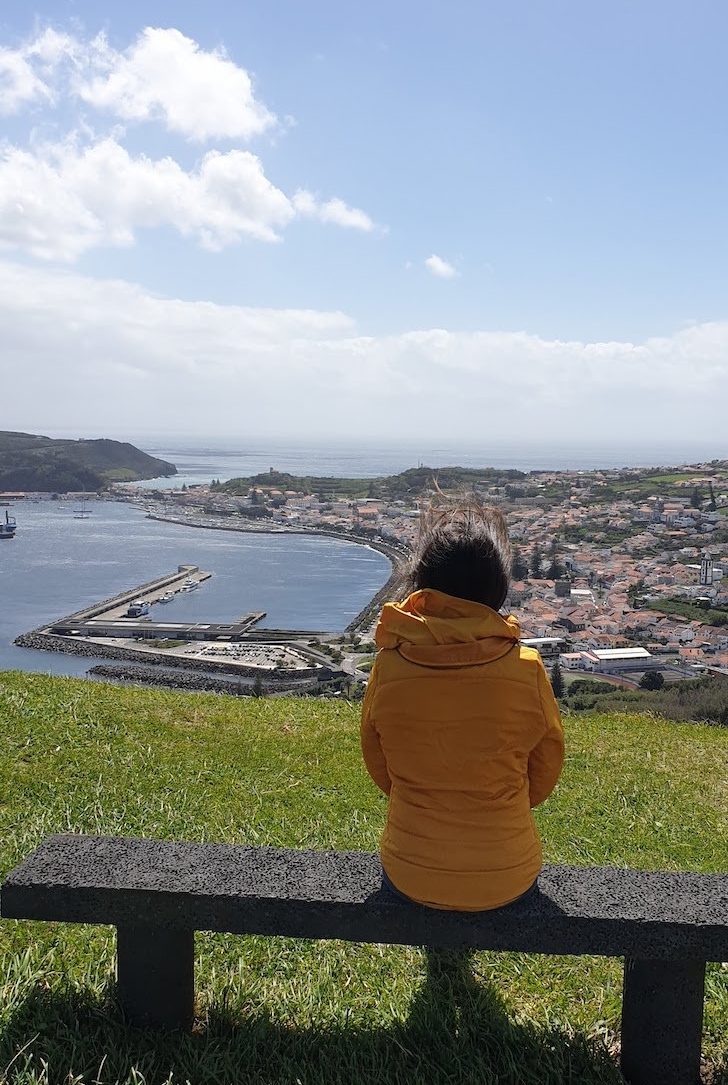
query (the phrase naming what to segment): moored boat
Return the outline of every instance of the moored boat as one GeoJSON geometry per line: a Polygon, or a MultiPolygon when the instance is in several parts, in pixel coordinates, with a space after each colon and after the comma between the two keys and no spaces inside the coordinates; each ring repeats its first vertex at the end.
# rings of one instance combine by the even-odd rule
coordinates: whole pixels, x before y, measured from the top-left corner
{"type": "Polygon", "coordinates": [[[15,518],[10,516],[6,510],[4,522],[0,521],[0,540],[9,539],[14,538],[17,527],[15,518]]]}

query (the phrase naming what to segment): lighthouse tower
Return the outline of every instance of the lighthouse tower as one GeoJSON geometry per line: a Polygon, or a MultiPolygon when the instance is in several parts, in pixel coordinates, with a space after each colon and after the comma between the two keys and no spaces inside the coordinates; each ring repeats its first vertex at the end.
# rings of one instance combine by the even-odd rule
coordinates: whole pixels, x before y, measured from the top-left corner
{"type": "Polygon", "coordinates": [[[713,563],[712,558],[709,552],[705,551],[702,556],[700,572],[700,586],[711,586],[713,583],[713,563]]]}

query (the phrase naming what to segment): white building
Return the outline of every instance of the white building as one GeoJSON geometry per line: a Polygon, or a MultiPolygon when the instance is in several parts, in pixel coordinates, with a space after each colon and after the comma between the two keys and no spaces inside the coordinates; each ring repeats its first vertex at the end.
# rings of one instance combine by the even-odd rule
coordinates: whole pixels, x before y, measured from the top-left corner
{"type": "Polygon", "coordinates": [[[663,665],[647,649],[640,647],[635,648],[595,649],[578,653],[571,653],[562,656],[561,660],[567,668],[606,673],[624,672],[636,670],[641,671],[658,668],[663,665]]]}
{"type": "Polygon", "coordinates": [[[566,643],[564,638],[556,637],[545,637],[524,638],[520,641],[524,646],[536,649],[543,658],[554,658],[560,655],[560,650],[566,643]]]}
{"type": "Polygon", "coordinates": [[[711,554],[707,551],[705,551],[702,556],[700,571],[700,586],[711,586],[713,583],[713,564],[711,554]]]}

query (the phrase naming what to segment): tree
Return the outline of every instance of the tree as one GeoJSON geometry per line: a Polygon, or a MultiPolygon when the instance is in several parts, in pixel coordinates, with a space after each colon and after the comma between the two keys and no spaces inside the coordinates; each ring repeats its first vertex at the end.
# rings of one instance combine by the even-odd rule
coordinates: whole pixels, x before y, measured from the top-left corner
{"type": "Polygon", "coordinates": [[[643,579],[640,579],[639,581],[631,583],[628,587],[627,592],[628,603],[635,609],[638,598],[645,590],[646,585],[643,579]]]}
{"type": "Polygon", "coordinates": [[[547,579],[551,579],[556,580],[561,578],[565,572],[565,568],[559,561],[554,558],[549,565],[546,574],[547,579]]]}
{"type": "Polygon", "coordinates": [[[716,501],[712,481],[709,481],[709,491],[710,495],[709,506],[709,511],[716,511],[717,509],[716,501]]]}
{"type": "Polygon", "coordinates": [[[693,490],[690,500],[691,506],[696,509],[700,509],[702,501],[700,493],[696,486],[693,490]]]}
{"type": "Polygon", "coordinates": [[[639,683],[640,688],[651,691],[661,690],[665,683],[664,675],[658,671],[647,671],[642,676],[639,683]]]}
{"type": "Polygon", "coordinates": [[[565,694],[565,685],[559,660],[557,658],[552,667],[550,673],[550,679],[554,695],[557,699],[562,698],[565,694]]]}
{"type": "Polygon", "coordinates": [[[528,575],[528,565],[523,557],[519,546],[514,546],[512,552],[512,575],[515,580],[519,581],[525,579],[528,575]]]}
{"type": "Polygon", "coordinates": [[[530,563],[532,576],[535,578],[542,578],[542,566],[543,556],[541,548],[536,544],[532,550],[530,563]]]}
{"type": "Polygon", "coordinates": [[[252,687],[252,696],[257,697],[263,697],[265,692],[261,675],[258,671],[255,676],[252,687]]]}

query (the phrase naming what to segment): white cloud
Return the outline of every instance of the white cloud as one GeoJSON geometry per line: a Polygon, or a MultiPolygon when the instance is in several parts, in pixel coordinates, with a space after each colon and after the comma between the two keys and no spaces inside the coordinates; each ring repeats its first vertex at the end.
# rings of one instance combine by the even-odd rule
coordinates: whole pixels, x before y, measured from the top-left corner
{"type": "Polygon", "coordinates": [[[9,115],[18,111],[23,105],[38,101],[53,102],[53,93],[49,85],[37,75],[30,60],[20,51],[0,47],[0,114],[9,115]]]}
{"type": "Polygon", "coordinates": [[[147,27],[123,53],[111,48],[105,36],[100,35],[89,44],[87,55],[89,74],[73,79],[72,86],[84,102],[123,119],[137,121],[162,120],[169,130],[198,141],[220,138],[251,140],[276,124],[276,117],[255,97],[250,74],[228,58],[223,50],[205,51],[178,30],[147,27]]]}
{"type": "Polygon", "coordinates": [[[718,393],[728,382],[728,322],[698,325],[640,343],[549,340],[519,332],[456,332],[427,328],[379,338],[357,334],[352,320],[341,313],[247,308],[156,297],[129,283],[95,281],[73,274],[0,263],[0,322],[4,330],[0,367],[4,423],[10,428],[89,428],[89,417],[97,429],[173,430],[205,435],[218,433],[356,436],[426,440],[494,441],[567,443],[579,439],[593,443],[636,445],[672,433],[684,440],[715,440],[717,455],[725,451],[724,402],[718,393]]]}
{"type": "Polygon", "coordinates": [[[375,229],[375,224],[367,214],[360,209],[351,207],[338,198],[334,198],[323,202],[319,201],[309,192],[305,190],[299,190],[293,197],[293,205],[300,216],[308,218],[313,218],[325,223],[332,223],[343,227],[358,229],[369,233],[375,229]]]}
{"type": "Polygon", "coordinates": [[[198,142],[218,138],[250,140],[277,124],[276,116],[255,96],[250,73],[229,59],[222,49],[206,51],[178,30],[147,27],[125,51],[114,50],[103,33],[90,41],[46,29],[16,49],[0,49],[0,112],[15,113],[25,104],[41,101],[54,105],[61,97],[78,98],[85,103],[127,121],[160,121],[171,131],[198,142]]]}
{"type": "Polygon", "coordinates": [[[0,147],[0,247],[20,249],[38,258],[71,261],[95,246],[130,246],[141,229],[168,227],[214,251],[248,238],[269,242],[279,240],[281,231],[299,214],[337,223],[342,226],[368,230],[374,228],[368,216],[336,199],[323,204],[301,202],[301,193],[291,200],[266,178],[260,160],[249,151],[207,152],[195,169],[186,172],[172,157],[154,160],[143,155],[133,156],[112,137],[84,147],[72,139],[25,150],[12,146],[0,147]]]}
{"type": "Polygon", "coordinates": [[[10,115],[19,111],[24,106],[31,103],[56,104],[58,96],[55,84],[58,66],[64,61],[75,63],[78,61],[79,43],[68,35],[47,28],[17,49],[0,47],[0,114],[10,115]]]}
{"type": "Polygon", "coordinates": [[[440,278],[451,279],[457,277],[459,273],[453,265],[446,261],[436,254],[433,254],[424,261],[426,268],[435,276],[440,278]]]}
{"type": "Polygon", "coordinates": [[[273,242],[296,214],[288,198],[265,178],[260,160],[248,151],[207,152],[196,169],[187,172],[172,158],[153,160],[141,155],[133,158],[120,144],[110,138],[80,149],[73,141],[43,146],[30,151],[8,146],[0,151],[0,245],[6,248],[16,247],[44,259],[72,260],[97,245],[125,246],[133,243],[137,229],[168,226],[214,250],[248,237],[273,242]]]}
{"type": "Polygon", "coordinates": [[[350,206],[337,196],[323,201],[302,189],[290,197],[268,180],[259,158],[246,150],[208,151],[193,168],[186,169],[172,157],[155,158],[125,150],[118,121],[159,121],[173,132],[198,141],[218,137],[251,140],[279,122],[255,96],[250,75],[228,58],[222,49],[207,51],[176,29],[146,28],[125,51],[116,51],[102,34],[89,41],[47,28],[15,49],[0,48],[0,112],[15,113],[24,105],[89,105],[112,114],[117,122],[104,137],[97,135],[78,109],[75,128],[64,138],[42,144],[32,132],[27,146],[0,143],[0,248],[21,250],[38,258],[71,261],[94,247],[133,245],[139,230],[166,226],[214,251],[248,238],[270,242],[280,239],[281,231],[298,216],[370,233],[376,226],[363,210],[350,206]]]}

